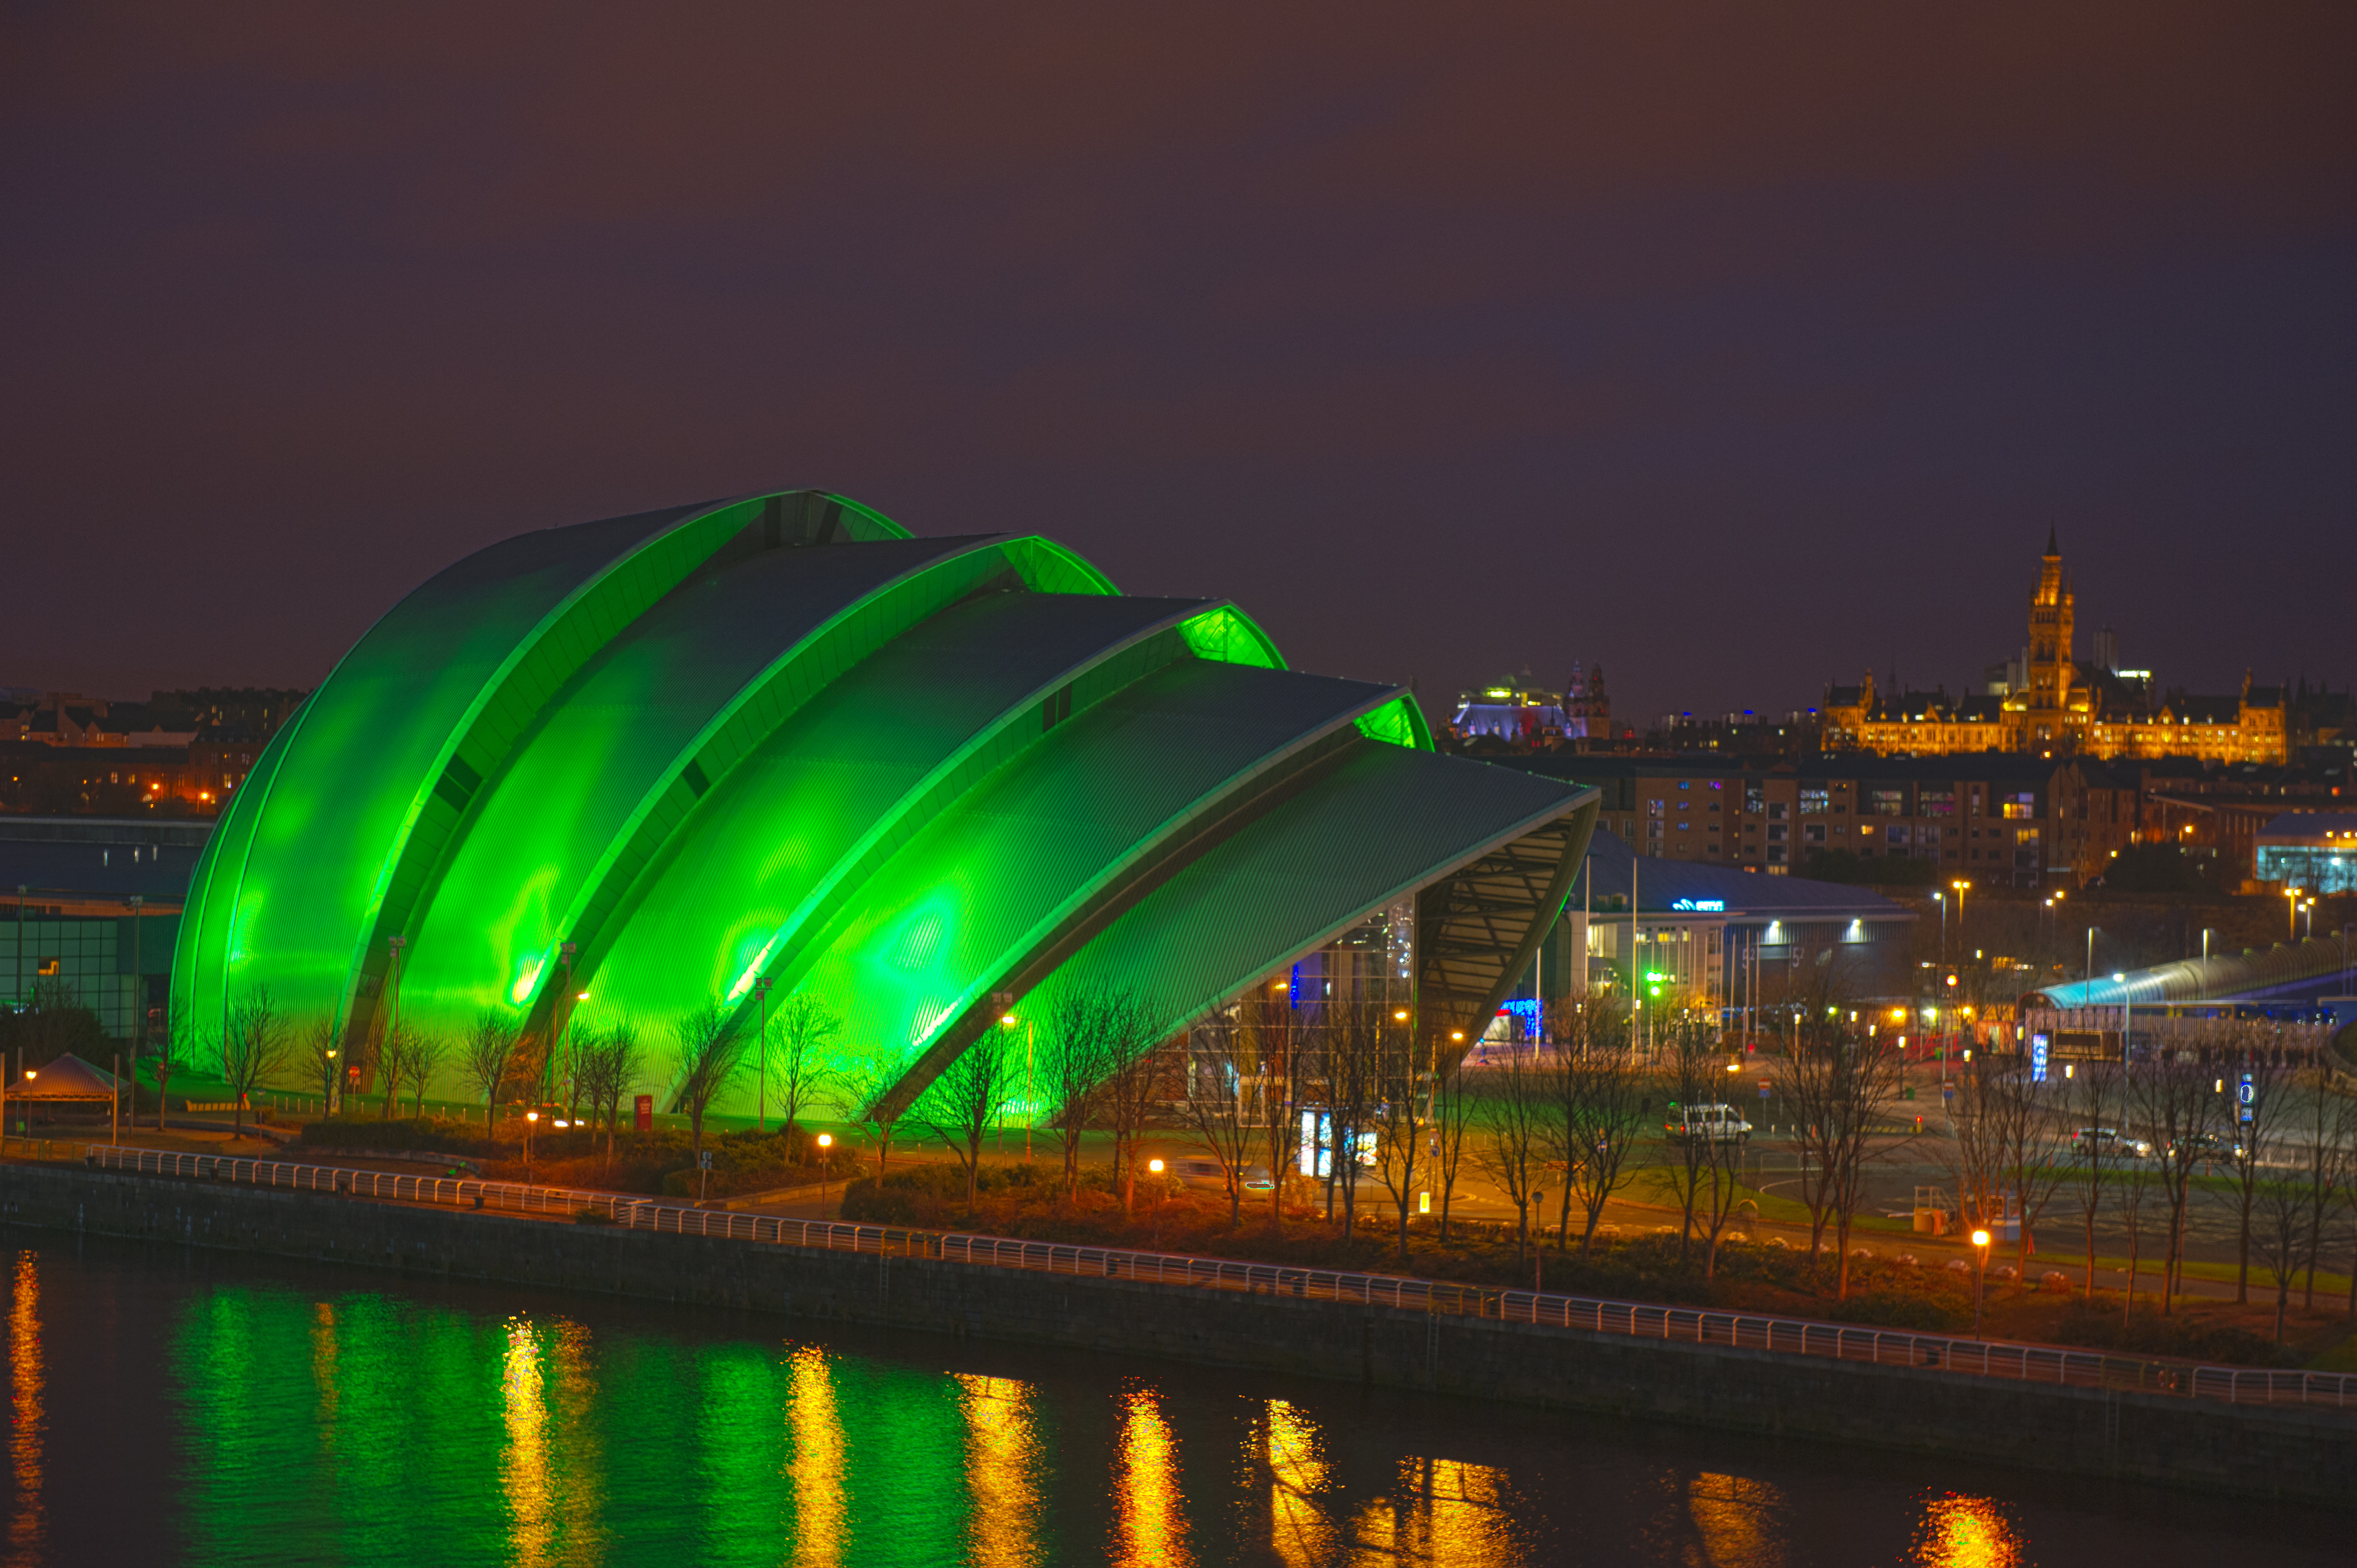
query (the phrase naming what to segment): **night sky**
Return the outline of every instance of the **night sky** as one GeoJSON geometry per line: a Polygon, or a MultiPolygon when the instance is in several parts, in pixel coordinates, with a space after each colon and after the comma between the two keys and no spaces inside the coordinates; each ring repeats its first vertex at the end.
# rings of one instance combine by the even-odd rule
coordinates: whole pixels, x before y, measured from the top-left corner
{"type": "Polygon", "coordinates": [[[2049,523],[2072,559],[2084,632],[2116,626],[2124,661],[2201,691],[2280,676],[2357,677],[2357,5],[1215,6],[1078,5],[156,7],[8,4],[0,27],[0,682],[139,697],[157,684],[314,684],[379,612],[457,555],[517,532],[705,497],[809,484],[856,495],[921,533],[1039,530],[1077,546],[1132,591],[1237,597],[1304,669],[1417,683],[1437,717],[1458,687],[1524,664],[1557,681],[1575,657],[1605,663],[1619,715],[1802,705],[1867,667],[1953,691],[2015,650],[2049,523]]]}

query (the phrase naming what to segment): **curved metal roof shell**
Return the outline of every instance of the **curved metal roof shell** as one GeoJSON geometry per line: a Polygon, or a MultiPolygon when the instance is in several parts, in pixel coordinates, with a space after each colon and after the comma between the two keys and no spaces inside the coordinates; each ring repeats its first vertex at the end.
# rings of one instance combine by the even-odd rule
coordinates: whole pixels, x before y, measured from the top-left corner
{"type": "Polygon", "coordinates": [[[333,1018],[363,1043],[390,1018],[454,1036],[487,1010],[512,1016],[542,1042],[558,1026],[630,1022],[665,1069],[677,1021],[712,1002],[749,1026],[758,985],[816,993],[845,1022],[834,1065],[883,1072],[890,1104],[906,1105],[996,1011],[989,999],[1082,974],[1149,995],[1173,1026],[1405,895],[1417,897],[1423,1029],[1486,1015],[1559,909],[1594,819],[1594,790],[1435,754],[1421,710],[1400,689],[1292,672],[1251,618],[1225,601],[1133,598],[1053,541],[1005,535],[920,539],[844,497],[795,490],[529,533],[487,548],[431,579],[384,615],[279,734],[225,811],[195,874],[174,968],[173,1019],[193,1043],[216,1038],[234,1001],[264,985],[284,1015],[333,1018]]]}
{"type": "Polygon", "coordinates": [[[2022,1005],[2061,1008],[2137,1006],[2251,999],[2346,971],[2351,954],[2337,937],[2319,937],[2244,952],[2174,961],[2105,977],[2046,985],[2022,997],[2022,1005]]]}

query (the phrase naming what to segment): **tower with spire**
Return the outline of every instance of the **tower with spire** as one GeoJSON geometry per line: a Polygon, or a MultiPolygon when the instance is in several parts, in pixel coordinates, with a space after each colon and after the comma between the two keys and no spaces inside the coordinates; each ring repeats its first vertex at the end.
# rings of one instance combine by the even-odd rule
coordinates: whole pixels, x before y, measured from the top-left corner
{"type": "Polygon", "coordinates": [[[2033,746],[2062,738],[2074,708],[2083,712],[2083,701],[2074,702],[2079,673],[2073,657],[2074,595],[2066,575],[2055,530],[2051,527],[2041,563],[2040,578],[2029,605],[2028,663],[2022,705],[2025,727],[2024,741],[2033,746]]]}

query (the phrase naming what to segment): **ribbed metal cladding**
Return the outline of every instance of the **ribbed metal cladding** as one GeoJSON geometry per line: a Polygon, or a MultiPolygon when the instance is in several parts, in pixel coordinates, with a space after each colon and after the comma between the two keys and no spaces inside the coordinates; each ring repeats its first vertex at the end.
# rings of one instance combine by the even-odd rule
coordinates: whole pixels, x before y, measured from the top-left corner
{"type": "Polygon", "coordinates": [[[198,1047],[234,998],[267,985],[291,1021],[334,1018],[362,1040],[389,1015],[448,1037],[485,1011],[510,1015],[544,1045],[558,1026],[633,1026],[665,1073],[675,1024],[708,1004],[749,1027],[759,981],[815,995],[844,1021],[832,1067],[886,1077],[894,1107],[919,1096],[1006,990],[1039,1013],[1064,984],[1114,983],[1150,999],[1172,1026],[1398,899],[1419,894],[1420,989],[1442,1028],[1492,1009],[1558,906],[1593,818],[1594,790],[1435,753],[1414,698],[1396,688],[1288,671],[1264,631],[1226,601],[1129,598],[1072,552],[1042,537],[917,538],[846,499],[797,490],[528,534],[477,553],[409,595],[362,639],[261,760],[200,865],[184,924],[173,1006],[198,1047]]]}

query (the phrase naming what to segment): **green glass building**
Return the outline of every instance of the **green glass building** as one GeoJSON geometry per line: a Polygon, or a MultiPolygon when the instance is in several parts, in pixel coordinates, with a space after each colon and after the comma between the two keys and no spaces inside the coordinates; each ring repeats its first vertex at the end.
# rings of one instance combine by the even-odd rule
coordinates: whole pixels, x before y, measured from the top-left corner
{"type": "Polygon", "coordinates": [[[1151,998],[1173,1028],[1390,910],[1420,1035],[1439,1041],[1493,1014],[1560,908],[1594,822],[1595,790],[1436,753],[1415,698],[1402,689],[1294,672],[1245,613],[1225,601],[1130,596],[1052,540],[1000,534],[921,539],[844,497],[795,490],[520,534],[458,562],[404,598],[360,640],[275,739],[225,811],[190,886],[173,971],[172,1015],[188,1039],[216,1038],[233,1004],[260,983],[285,1015],[339,1019],[350,1040],[400,1022],[456,1036],[490,1008],[536,1032],[628,1020],[661,1056],[679,1018],[716,1001],[750,1029],[761,979],[772,1002],[810,989],[843,1019],[840,1067],[889,1069],[903,1105],[1016,996],[1037,1016],[1060,985],[1116,985],[1151,998]]]}

